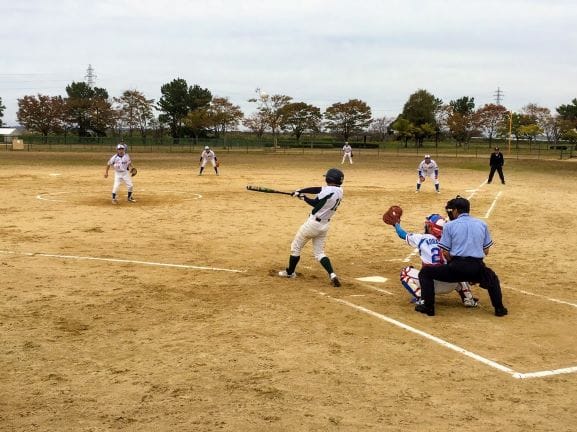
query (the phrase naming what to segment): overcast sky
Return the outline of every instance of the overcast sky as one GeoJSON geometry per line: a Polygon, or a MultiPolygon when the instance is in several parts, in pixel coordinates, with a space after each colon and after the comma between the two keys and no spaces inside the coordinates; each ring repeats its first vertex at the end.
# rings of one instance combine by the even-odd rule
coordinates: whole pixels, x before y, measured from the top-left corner
{"type": "Polygon", "coordinates": [[[65,87],[73,81],[84,81],[88,64],[94,67],[97,86],[106,88],[111,96],[118,96],[126,89],[137,89],[158,101],[161,85],[179,77],[208,89],[216,96],[228,97],[248,115],[256,108],[246,100],[254,96],[257,87],[270,94],[285,94],[324,109],[333,103],[358,98],[368,103],[375,117],[397,116],[410,94],[419,89],[426,89],[445,102],[464,96],[474,96],[477,107],[494,102],[497,87],[503,91],[503,105],[517,111],[528,103],[535,103],[552,109],[577,97],[577,2],[573,0],[348,0],[54,0],[0,0],[0,97],[6,107],[4,123],[16,124],[17,98],[32,94],[65,95],[65,87]]]}

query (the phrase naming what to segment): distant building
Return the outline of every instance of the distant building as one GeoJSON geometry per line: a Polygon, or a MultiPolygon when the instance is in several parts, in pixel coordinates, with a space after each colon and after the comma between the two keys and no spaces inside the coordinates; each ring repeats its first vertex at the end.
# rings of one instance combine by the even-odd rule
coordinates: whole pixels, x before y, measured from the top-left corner
{"type": "Polygon", "coordinates": [[[20,131],[16,128],[14,128],[0,127],[0,142],[8,143],[12,143],[12,140],[18,136],[20,131]]]}

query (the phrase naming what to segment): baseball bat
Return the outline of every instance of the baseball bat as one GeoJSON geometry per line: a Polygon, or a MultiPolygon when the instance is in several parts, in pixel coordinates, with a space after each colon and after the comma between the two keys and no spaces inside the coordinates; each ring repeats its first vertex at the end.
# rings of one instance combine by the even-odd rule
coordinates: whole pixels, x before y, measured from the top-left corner
{"type": "Polygon", "coordinates": [[[246,187],[247,190],[259,192],[270,193],[283,194],[288,195],[292,195],[292,192],[288,192],[280,191],[277,190],[264,187],[248,185],[246,187]]]}

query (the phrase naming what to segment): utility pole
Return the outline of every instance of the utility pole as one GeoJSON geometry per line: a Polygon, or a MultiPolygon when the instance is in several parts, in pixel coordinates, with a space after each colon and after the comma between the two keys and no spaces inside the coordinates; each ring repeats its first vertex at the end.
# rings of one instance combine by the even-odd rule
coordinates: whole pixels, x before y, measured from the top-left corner
{"type": "Polygon", "coordinates": [[[87,69],[87,74],[85,75],[86,81],[86,82],[90,88],[94,88],[93,87],[95,83],[95,80],[97,76],[94,73],[94,68],[93,68],[90,63],[87,69]]]}
{"type": "Polygon", "coordinates": [[[502,90],[498,87],[494,94],[494,97],[497,105],[501,105],[501,101],[503,100],[504,94],[502,90]]]}

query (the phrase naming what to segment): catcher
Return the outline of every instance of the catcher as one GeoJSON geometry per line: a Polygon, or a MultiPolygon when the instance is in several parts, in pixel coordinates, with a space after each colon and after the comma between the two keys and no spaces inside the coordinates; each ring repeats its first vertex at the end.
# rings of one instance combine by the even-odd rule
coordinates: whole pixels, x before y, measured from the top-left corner
{"type": "MultiPolygon", "coordinates": [[[[400,218],[402,214],[402,209],[397,206],[392,206],[383,216],[383,221],[388,224],[394,227],[398,236],[411,246],[418,249],[422,262],[422,266],[436,266],[445,264],[444,258],[439,247],[438,243],[441,236],[445,220],[438,214],[432,214],[425,218],[424,234],[410,233],[405,232],[400,224],[400,218]]],[[[478,306],[478,300],[473,297],[469,284],[465,282],[451,283],[434,281],[436,294],[445,294],[455,290],[459,295],[465,307],[474,307],[478,306]]],[[[419,270],[411,266],[402,269],[400,273],[400,279],[403,286],[412,296],[411,303],[422,304],[421,293],[421,287],[419,281],[419,270]]]]}
{"type": "Polygon", "coordinates": [[[132,165],[131,157],[126,152],[126,146],[122,143],[117,144],[117,153],[110,158],[107,164],[104,178],[108,178],[109,168],[114,166],[115,174],[115,178],[112,193],[112,204],[118,204],[117,193],[122,182],[126,184],[128,191],[127,201],[132,203],[136,202],[133,196],[133,186],[132,177],[136,175],[137,171],[132,165]]]}

